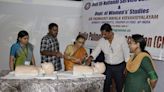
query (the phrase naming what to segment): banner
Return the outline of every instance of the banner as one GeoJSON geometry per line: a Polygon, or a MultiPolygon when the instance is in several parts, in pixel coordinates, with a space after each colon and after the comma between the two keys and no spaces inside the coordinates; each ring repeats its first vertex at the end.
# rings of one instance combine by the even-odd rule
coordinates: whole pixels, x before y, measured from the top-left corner
{"type": "Polygon", "coordinates": [[[164,60],[164,16],[164,0],[84,0],[82,12],[82,31],[78,33],[83,35],[87,38],[86,45],[86,47],[90,49],[94,49],[98,40],[101,38],[100,32],[100,28],[103,23],[108,23],[112,26],[113,30],[113,32],[119,34],[124,35],[127,39],[133,34],[140,34],[144,36],[146,40],[147,44],[146,50],[148,50],[153,57],[154,59],[163,60],[164,60]]]}

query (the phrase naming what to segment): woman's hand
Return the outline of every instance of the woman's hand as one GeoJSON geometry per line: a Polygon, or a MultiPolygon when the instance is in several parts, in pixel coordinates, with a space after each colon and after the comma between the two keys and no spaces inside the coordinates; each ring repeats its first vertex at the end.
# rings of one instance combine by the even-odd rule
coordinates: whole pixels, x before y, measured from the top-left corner
{"type": "Polygon", "coordinates": [[[150,80],[150,84],[153,90],[155,88],[157,81],[158,80],[150,80]]]}
{"type": "Polygon", "coordinates": [[[80,59],[75,59],[75,62],[78,64],[82,64],[82,60],[80,59]]]}

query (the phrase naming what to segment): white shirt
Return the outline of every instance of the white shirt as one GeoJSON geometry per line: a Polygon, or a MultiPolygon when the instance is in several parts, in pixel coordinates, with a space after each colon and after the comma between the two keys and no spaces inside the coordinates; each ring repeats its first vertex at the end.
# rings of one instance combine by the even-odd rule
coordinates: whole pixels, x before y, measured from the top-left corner
{"type": "Polygon", "coordinates": [[[103,38],[101,38],[98,42],[98,44],[94,50],[91,54],[91,57],[92,55],[94,59],[98,56],[101,51],[103,51],[105,56],[105,62],[108,64],[114,65],[122,63],[123,61],[127,62],[130,55],[128,45],[126,40],[125,37],[124,37],[114,34],[114,37],[111,44],[110,44],[108,40],[106,40],[103,38]]]}

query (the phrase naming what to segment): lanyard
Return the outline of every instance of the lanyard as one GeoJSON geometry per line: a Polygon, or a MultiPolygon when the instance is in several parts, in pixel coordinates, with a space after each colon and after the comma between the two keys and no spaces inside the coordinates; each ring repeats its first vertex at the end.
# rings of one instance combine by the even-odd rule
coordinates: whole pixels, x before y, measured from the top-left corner
{"type": "Polygon", "coordinates": [[[27,59],[27,57],[28,49],[26,45],[24,49],[20,44],[21,50],[22,48],[23,53],[27,59]]]}

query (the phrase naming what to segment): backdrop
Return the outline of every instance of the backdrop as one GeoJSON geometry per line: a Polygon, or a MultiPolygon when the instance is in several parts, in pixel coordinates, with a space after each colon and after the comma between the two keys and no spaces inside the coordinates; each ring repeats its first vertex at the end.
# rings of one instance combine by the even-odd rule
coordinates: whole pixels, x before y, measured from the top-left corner
{"type": "Polygon", "coordinates": [[[163,60],[164,60],[164,33],[163,29],[164,19],[164,0],[84,0],[83,7],[82,21],[83,25],[82,24],[83,32],[79,32],[87,37],[87,41],[86,46],[89,48],[95,48],[97,40],[101,37],[100,34],[100,26],[104,23],[108,23],[112,25],[113,31],[119,34],[123,35],[128,38],[133,34],[142,34],[145,38],[147,43],[147,47],[146,49],[150,52],[154,59],[163,60]]]}
{"type": "Polygon", "coordinates": [[[29,33],[30,38],[30,42],[34,45],[34,55],[36,60],[36,64],[39,65],[41,60],[40,57],[40,42],[42,37],[47,34],[48,30],[48,27],[49,23],[54,22],[58,24],[59,26],[59,32],[58,37],[60,44],[60,48],[61,52],[64,52],[66,45],[70,44],[77,35],[78,31],[81,31],[81,22],[80,22],[82,2],[70,1],[47,1],[40,3],[42,2],[33,2],[29,0],[27,3],[27,1],[17,2],[6,2],[0,1],[0,52],[0,70],[3,69],[9,69],[9,54],[11,45],[16,42],[18,32],[21,30],[27,30],[29,33]]]}

